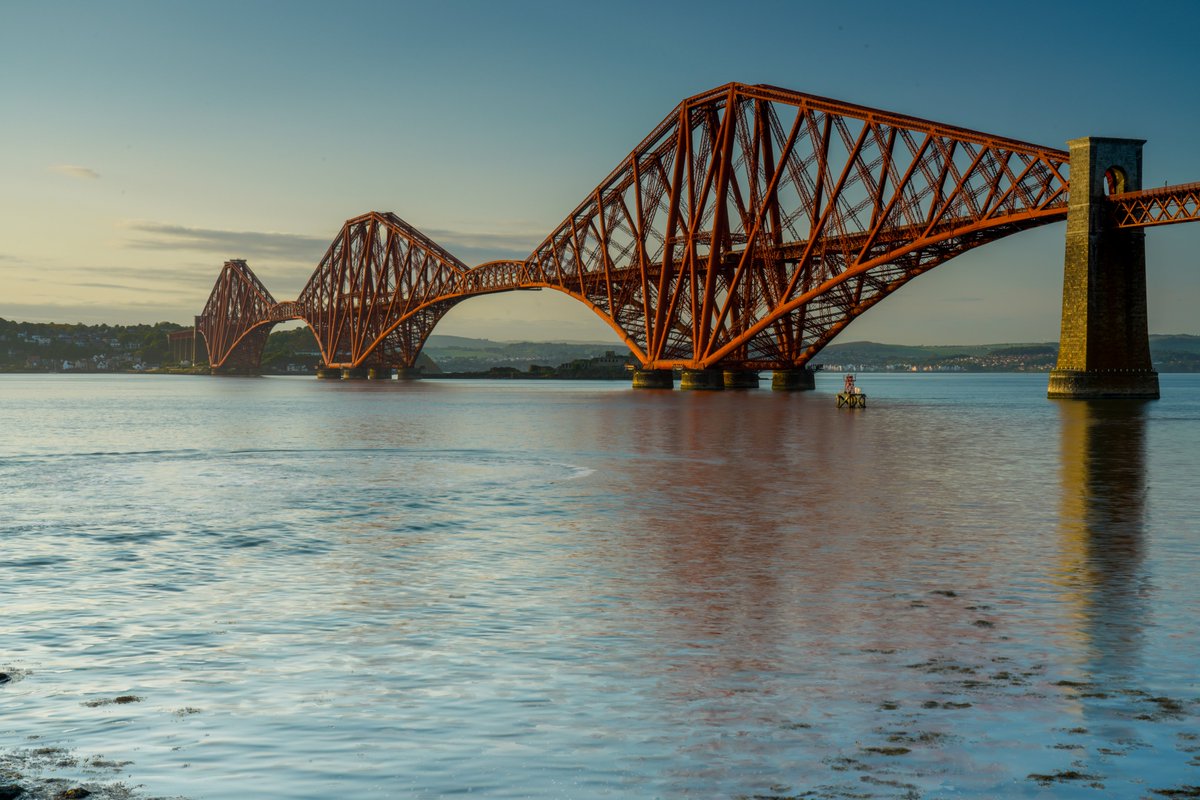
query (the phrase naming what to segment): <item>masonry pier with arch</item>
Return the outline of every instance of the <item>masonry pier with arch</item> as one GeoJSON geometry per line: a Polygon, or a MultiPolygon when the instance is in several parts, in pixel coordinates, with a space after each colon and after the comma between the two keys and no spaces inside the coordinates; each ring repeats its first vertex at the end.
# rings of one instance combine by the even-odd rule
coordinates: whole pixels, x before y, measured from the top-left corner
{"type": "Polygon", "coordinates": [[[1143,227],[1120,228],[1113,219],[1107,196],[1142,190],[1142,140],[1089,137],[1069,141],[1072,185],[1067,217],[1060,344],[1056,367],[1050,374],[1048,392],[1050,398],[1103,399],[1107,398],[1158,399],[1160,385],[1150,359],[1146,289],[1145,235],[1143,227]]]}

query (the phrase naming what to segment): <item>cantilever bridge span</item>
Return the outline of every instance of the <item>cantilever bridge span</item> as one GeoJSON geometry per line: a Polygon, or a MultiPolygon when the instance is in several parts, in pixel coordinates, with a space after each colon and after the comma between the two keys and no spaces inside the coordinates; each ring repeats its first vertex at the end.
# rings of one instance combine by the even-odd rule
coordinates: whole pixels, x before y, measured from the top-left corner
{"type": "Polygon", "coordinates": [[[429,333],[450,308],[475,295],[522,289],[554,289],[585,303],[617,332],[645,371],[799,370],[855,318],[914,278],[968,250],[1020,231],[1068,218],[1069,208],[1097,193],[1085,212],[1113,231],[1198,218],[1196,184],[1140,193],[1140,142],[1135,164],[1097,171],[1073,164],[1076,153],[1059,150],[768,86],[730,84],[682,101],[524,261],[494,261],[471,268],[394,214],[373,212],[346,221],[297,299],[278,303],[242,260],[227,262],[198,321],[214,371],[254,371],[272,325],[297,318],[312,327],[326,368],[412,367],[429,333]],[[1069,192],[1072,169],[1089,173],[1084,191],[1069,192]]]}

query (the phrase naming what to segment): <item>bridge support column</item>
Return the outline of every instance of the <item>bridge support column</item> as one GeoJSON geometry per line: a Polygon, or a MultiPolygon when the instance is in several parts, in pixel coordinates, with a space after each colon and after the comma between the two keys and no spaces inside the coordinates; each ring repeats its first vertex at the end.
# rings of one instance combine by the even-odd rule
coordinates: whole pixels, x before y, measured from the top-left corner
{"type": "Polygon", "coordinates": [[[340,379],[342,371],[340,368],[334,368],[321,366],[316,369],[316,377],[319,379],[340,379]]]}
{"type": "Polygon", "coordinates": [[[815,372],[808,367],[796,369],[774,370],[772,377],[772,391],[803,391],[815,389],[815,372]]]}
{"type": "Polygon", "coordinates": [[[1056,367],[1050,374],[1048,392],[1050,398],[1091,399],[1158,399],[1159,393],[1158,377],[1150,361],[1146,298],[1144,230],[1114,228],[1106,217],[1105,187],[1116,193],[1140,190],[1143,140],[1088,137],[1070,141],[1070,195],[1067,223],[1060,347],[1056,367]]]}
{"type": "Polygon", "coordinates": [[[392,375],[392,369],[389,367],[372,367],[368,369],[367,378],[373,380],[390,380],[392,375]]]}
{"type": "Polygon", "coordinates": [[[369,368],[363,367],[359,367],[355,368],[344,368],[341,372],[341,380],[360,380],[367,379],[369,375],[369,368]]]}
{"type": "Polygon", "coordinates": [[[420,367],[404,367],[403,366],[395,368],[396,378],[401,381],[416,380],[422,378],[423,369],[420,367]]]}
{"type": "Polygon", "coordinates": [[[725,388],[723,369],[701,369],[699,370],[684,370],[681,375],[680,390],[721,390],[725,388]]]}
{"type": "Polygon", "coordinates": [[[662,389],[671,390],[674,386],[674,376],[672,370],[645,370],[634,368],[632,376],[632,389],[662,389]]]}
{"type": "Polygon", "coordinates": [[[727,369],[723,371],[723,384],[725,389],[751,389],[758,388],[760,383],[759,373],[755,370],[741,370],[727,369]]]}

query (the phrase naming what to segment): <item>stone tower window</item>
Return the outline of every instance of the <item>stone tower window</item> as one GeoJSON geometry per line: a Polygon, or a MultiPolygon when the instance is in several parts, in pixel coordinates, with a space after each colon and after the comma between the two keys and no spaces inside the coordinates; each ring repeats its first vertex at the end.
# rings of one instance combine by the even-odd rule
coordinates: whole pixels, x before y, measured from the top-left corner
{"type": "Polygon", "coordinates": [[[1103,188],[1106,196],[1122,193],[1126,191],[1126,176],[1124,171],[1120,167],[1112,166],[1105,171],[1104,176],[1103,188]]]}

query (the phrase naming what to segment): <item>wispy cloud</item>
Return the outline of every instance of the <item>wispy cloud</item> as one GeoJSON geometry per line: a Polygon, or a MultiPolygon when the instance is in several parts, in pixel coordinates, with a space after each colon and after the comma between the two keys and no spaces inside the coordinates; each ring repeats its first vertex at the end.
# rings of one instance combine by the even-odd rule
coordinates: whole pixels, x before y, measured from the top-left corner
{"type": "Polygon", "coordinates": [[[123,223],[124,227],[134,232],[136,236],[129,243],[132,247],[156,250],[197,250],[219,254],[222,259],[257,257],[308,262],[315,266],[328,247],[330,239],[291,233],[243,231],[197,228],[147,221],[135,221],[123,223]]]}
{"type": "Polygon", "coordinates": [[[544,238],[544,234],[530,233],[526,231],[511,232],[483,232],[444,228],[421,228],[423,233],[468,265],[473,266],[489,261],[505,259],[524,260],[538,243],[544,238]]]}
{"type": "Polygon", "coordinates": [[[134,324],[143,322],[150,323],[165,320],[190,323],[198,310],[187,304],[164,304],[161,300],[149,299],[118,304],[107,301],[72,303],[24,303],[0,302],[0,318],[19,321],[40,322],[80,322],[90,324],[103,323],[134,324]]]}
{"type": "Polygon", "coordinates": [[[95,180],[100,178],[100,174],[91,168],[77,165],[63,164],[58,164],[50,166],[50,170],[57,173],[65,176],[83,180],[95,180]]]}
{"type": "Polygon", "coordinates": [[[507,258],[525,259],[546,235],[526,232],[508,233],[466,232],[457,229],[424,229],[424,233],[451,252],[468,262],[507,258]]]}
{"type": "MultiPolygon", "coordinates": [[[[59,286],[65,294],[78,289],[94,289],[183,298],[199,307],[210,292],[220,273],[222,265],[220,260],[214,259],[207,262],[174,263],[140,267],[92,265],[56,268],[53,273],[41,272],[37,278],[21,278],[27,283],[42,283],[59,286]]],[[[313,265],[302,264],[294,266],[251,267],[278,298],[293,297],[312,273],[313,265]]]]}
{"type": "MultiPolygon", "coordinates": [[[[314,269],[336,234],[325,237],[276,232],[240,231],[189,227],[145,220],[126,221],[121,226],[135,234],[128,243],[131,247],[156,250],[195,250],[217,254],[223,260],[231,258],[262,258],[311,264],[314,269]]],[[[524,232],[510,233],[471,232],[452,229],[431,228],[422,230],[425,234],[469,265],[489,260],[506,258],[525,259],[541,239],[541,235],[524,232]]]]}
{"type": "MultiPolygon", "coordinates": [[[[85,283],[78,280],[72,281],[72,285],[89,285],[99,288],[117,288],[116,284],[110,287],[103,287],[104,282],[119,281],[139,281],[150,287],[174,287],[190,284],[196,287],[211,286],[219,272],[221,265],[215,261],[210,265],[197,266],[153,267],[90,267],[73,270],[73,274],[93,279],[96,283],[85,283]]],[[[119,286],[130,286],[134,284],[122,283],[119,286]]]]}
{"type": "Polygon", "coordinates": [[[149,294],[161,297],[177,297],[191,299],[198,293],[194,290],[170,285],[140,285],[132,283],[125,283],[97,281],[93,282],[80,282],[71,284],[72,288],[87,288],[119,291],[125,293],[134,293],[149,294]]]}

